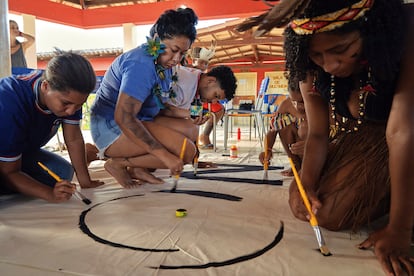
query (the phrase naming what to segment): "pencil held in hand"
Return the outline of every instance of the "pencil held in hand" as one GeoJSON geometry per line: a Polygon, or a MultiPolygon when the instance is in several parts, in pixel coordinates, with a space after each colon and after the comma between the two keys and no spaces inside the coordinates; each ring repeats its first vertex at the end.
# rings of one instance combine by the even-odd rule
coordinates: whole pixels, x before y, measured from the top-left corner
{"type": "MultiPolygon", "coordinates": [[[[38,162],[38,165],[43,169],[58,182],[62,181],[62,179],[56,174],[43,164],[44,163],[38,162]]],[[[74,195],[80,200],[86,204],[88,205],[92,203],[91,200],[86,197],[78,191],[75,189],[74,195]]]]}
{"type": "Polygon", "coordinates": [[[304,189],[297,171],[295,166],[291,158],[289,158],[289,161],[296,181],[298,189],[303,200],[306,208],[310,216],[310,221],[309,221],[315,233],[318,243],[320,252],[325,256],[330,256],[332,255],[326,245],[317,221],[316,217],[312,211],[310,202],[304,189]]]}
{"type": "MultiPolygon", "coordinates": [[[[185,152],[187,142],[187,138],[184,138],[184,139],[181,149],[180,155],[180,159],[183,160],[185,152]]],[[[175,176],[174,174],[174,180],[173,189],[172,187],[171,192],[175,192],[178,184],[178,181],[180,174],[176,174],[175,176]]]]}
{"type": "Polygon", "coordinates": [[[38,162],[38,165],[44,170],[58,182],[62,181],[62,179],[56,174],[43,164],[44,163],[38,162]]]}

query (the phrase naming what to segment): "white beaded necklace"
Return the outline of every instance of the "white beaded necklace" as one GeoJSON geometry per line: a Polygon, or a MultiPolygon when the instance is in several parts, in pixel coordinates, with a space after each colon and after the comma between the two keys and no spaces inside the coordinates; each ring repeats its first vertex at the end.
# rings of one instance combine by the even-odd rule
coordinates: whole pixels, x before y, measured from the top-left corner
{"type": "Polygon", "coordinates": [[[356,120],[356,124],[351,128],[345,128],[345,122],[346,124],[349,118],[342,117],[341,123],[338,120],[336,114],[336,109],[335,104],[336,100],[335,95],[335,76],[331,75],[330,99],[331,117],[334,124],[331,128],[331,137],[337,134],[338,130],[342,132],[349,133],[358,131],[364,120],[365,112],[365,107],[366,95],[375,91],[371,85],[371,74],[369,69],[368,72],[368,78],[364,86],[362,84],[362,80],[360,80],[360,89],[359,87],[360,92],[358,97],[359,101],[358,117],[356,120]]]}

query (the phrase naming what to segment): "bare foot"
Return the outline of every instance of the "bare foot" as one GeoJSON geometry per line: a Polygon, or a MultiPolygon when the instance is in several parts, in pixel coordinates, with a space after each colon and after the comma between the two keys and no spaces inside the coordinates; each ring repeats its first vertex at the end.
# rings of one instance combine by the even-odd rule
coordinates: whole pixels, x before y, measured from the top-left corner
{"type": "Polygon", "coordinates": [[[212,162],[208,162],[200,161],[198,163],[198,168],[217,168],[217,165],[212,162]]]}
{"type": "Polygon", "coordinates": [[[290,169],[284,170],[280,172],[282,176],[290,177],[293,176],[293,172],[291,168],[290,169]]]}
{"type": "Polygon", "coordinates": [[[150,173],[149,173],[147,169],[134,167],[136,168],[128,168],[129,175],[134,179],[137,179],[143,182],[149,183],[152,184],[162,184],[165,182],[161,179],[156,177],[150,173]]]}
{"type": "Polygon", "coordinates": [[[118,182],[122,187],[127,188],[127,189],[136,187],[138,185],[143,184],[138,180],[132,179],[127,170],[127,167],[121,166],[122,165],[117,165],[115,161],[113,159],[109,159],[105,162],[104,167],[118,182]]]}
{"type": "Polygon", "coordinates": [[[89,166],[92,161],[99,160],[98,156],[98,152],[99,152],[96,146],[92,144],[88,143],[85,144],[85,148],[87,164],[89,166]]]}

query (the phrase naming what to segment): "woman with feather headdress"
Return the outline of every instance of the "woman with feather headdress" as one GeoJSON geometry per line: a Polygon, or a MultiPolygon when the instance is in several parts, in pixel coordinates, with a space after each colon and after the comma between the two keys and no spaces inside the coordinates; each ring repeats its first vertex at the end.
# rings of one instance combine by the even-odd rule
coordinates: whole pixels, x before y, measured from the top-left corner
{"type": "MultiPolygon", "coordinates": [[[[358,248],[365,249],[372,247],[385,273],[395,275],[414,275],[413,259],[409,254],[414,218],[414,118],[414,80],[410,75],[414,68],[414,55],[408,51],[414,47],[414,5],[397,0],[353,0],[343,1],[321,0],[301,0],[297,1],[282,1],[265,14],[248,20],[239,27],[241,31],[257,26],[255,33],[259,35],[275,27],[287,26],[284,33],[285,39],[286,69],[289,73],[289,77],[301,80],[300,86],[305,105],[308,124],[308,131],[301,173],[301,178],[320,225],[331,230],[357,229],[384,215],[389,217],[381,229],[375,229],[358,248]]],[[[294,182],[291,186],[289,203],[294,216],[307,221],[307,212],[294,182]]]]}

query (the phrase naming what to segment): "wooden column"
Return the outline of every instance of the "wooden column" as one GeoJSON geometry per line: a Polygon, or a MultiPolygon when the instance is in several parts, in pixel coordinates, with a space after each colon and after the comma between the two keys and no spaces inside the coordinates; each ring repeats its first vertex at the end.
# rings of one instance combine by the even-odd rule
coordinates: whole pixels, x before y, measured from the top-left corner
{"type": "MultiPolygon", "coordinates": [[[[36,40],[36,28],[35,16],[26,14],[22,14],[23,22],[23,32],[33,36],[36,40]]],[[[26,49],[25,54],[26,59],[28,68],[33,68],[37,69],[37,65],[36,46],[36,41],[33,45],[26,49]]]]}
{"type": "Polygon", "coordinates": [[[124,39],[123,52],[125,52],[134,48],[137,46],[137,41],[135,31],[135,25],[131,23],[126,23],[122,25],[123,27],[123,35],[124,39]]]}
{"type": "Polygon", "coordinates": [[[0,78],[12,75],[11,74],[11,67],[10,44],[9,24],[8,11],[8,0],[0,0],[0,40],[3,43],[0,43],[0,78]]]}

